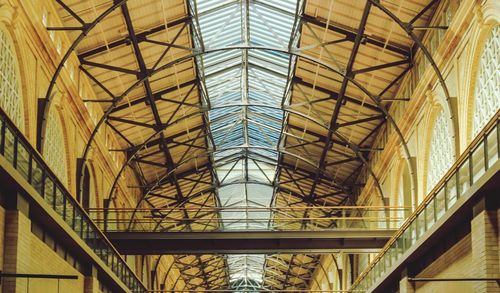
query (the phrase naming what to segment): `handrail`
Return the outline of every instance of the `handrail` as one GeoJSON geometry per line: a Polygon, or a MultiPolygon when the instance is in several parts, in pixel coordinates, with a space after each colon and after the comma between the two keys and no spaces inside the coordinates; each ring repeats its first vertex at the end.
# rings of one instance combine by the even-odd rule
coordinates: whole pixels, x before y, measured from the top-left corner
{"type": "Polygon", "coordinates": [[[90,217],[87,213],[75,199],[50,168],[44,160],[42,155],[34,148],[4,111],[0,108],[0,155],[4,156],[40,195],[63,219],[71,228],[116,275],[132,292],[147,292],[147,289],[142,282],[90,217]]]}
{"type": "MultiPolygon", "coordinates": [[[[368,275],[374,272],[374,268],[381,263],[381,260],[386,256],[390,249],[396,247],[402,235],[408,232],[412,225],[416,225],[422,214],[424,213],[423,217],[426,221],[426,216],[427,207],[434,203],[438,196],[442,196],[446,197],[448,192],[447,187],[449,183],[457,189],[455,194],[456,198],[451,198],[456,201],[464,190],[460,190],[459,173],[462,174],[464,165],[468,163],[466,173],[469,177],[468,179],[469,188],[474,182],[473,157],[472,155],[482,143],[483,145],[483,167],[485,172],[488,168],[487,137],[496,130],[496,141],[497,161],[500,156],[500,111],[499,109],[485,127],[478,134],[441,179],[424,199],[422,203],[417,208],[405,221],[395,234],[387,243],[366,269],[361,273],[351,287],[351,291],[361,286],[363,290],[367,290],[375,281],[375,277],[367,281],[368,275]],[[369,286],[363,282],[373,281],[369,286]]],[[[434,206],[433,217],[434,222],[431,225],[437,221],[437,212],[434,206]]],[[[445,210],[452,206],[446,206],[446,198],[444,198],[445,204],[445,210]]],[[[429,229],[426,222],[424,224],[425,231],[429,229]]],[[[419,231],[415,231],[415,234],[417,235],[419,231]]]]}
{"type": "Polygon", "coordinates": [[[132,211],[155,212],[180,211],[251,211],[268,211],[280,211],[287,210],[285,211],[321,210],[319,211],[328,210],[380,210],[384,211],[388,209],[395,210],[407,210],[411,209],[411,206],[300,206],[296,207],[284,206],[283,207],[277,206],[268,207],[248,206],[239,206],[219,207],[215,206],[213,207],[196,207],[192,208],[186,207],[170,207],[148,208],[89,208],[87,212],[101,212],[105,210],[114,212],[119,211],[132,211]]]}

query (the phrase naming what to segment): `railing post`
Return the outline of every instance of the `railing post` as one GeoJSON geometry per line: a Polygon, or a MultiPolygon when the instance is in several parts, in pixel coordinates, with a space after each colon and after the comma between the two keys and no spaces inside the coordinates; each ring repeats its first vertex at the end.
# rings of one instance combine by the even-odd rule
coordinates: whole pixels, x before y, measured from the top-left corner
{"type": "Polygon", "coordinates": [[[473,182],[473,161],[472,150],[468,152],[468,158],[469,176],[469,186],[472,186],[473,182]]]}
{"type": "Polygon", "coordinates": [[[496,126],[497,130],[496,128],[497,144],[497,153],[500,158],[500,119],[498,119],[497,122],[496,126]]]}
{"type": "MultiPolygon", "coordinates": [[[[449,206],[448,207],[449,203],[448,199],[449,197],[449,193],[448,182],[450,182],[451,178],[456,177],[455,173],[454,175],[450,177],[446,182],[445,180],[444,191],[444,205],[445,213],[448,210],[449,206]]],[[[458,185],[458,181],[455,181],[455,185],[458,185]]]]}
{"type": "Polygon", "coordinates": [[[483,146],[484,164],[485,168],[485,172],[487,171],[489,167],[488,164],[488,136],[486,132],[484,135],[483,146]]]}
{"type": "MultiPolygon", "coordinates": [[[[0,109],[0,154],[5,156],[6,140],[6,136],[7,130],[13,137],[13,149],[8,151],[13,153],[12,161],[8,158],[5,159],[17,170],[18,152],[19,145],[23,146],[29,154],[28,161],[28,176],[26,181],[33,186],[46,203],[77,233],[99,257],[109,263],[110,256],[114,262],[115,266],[120,268],[120,274],[117,274],[118,278],[122,280],[124,284],[133,285],[132,291],[138,288],[141,292],[146,290],[139,279],[122,259],[100,230],[87,215],[84,209],[79,206],[70,193],[60,182],[57,177],[50,169],[43,159],[30,143],[16,127],[0,109]],[[103,249],[97,249],[87,242],[90,233],[90,228],[96,236],[95,242],[102,244],[106,252],[106,256],[102,255],[103,249]],[[34,163],[36,162],[36,169],[41,171],[41,178],[40,187],[36,186],[33,181],[34,177],[34,163]],[[57,204],[57,200],[61,201],[63,206],[60,210],[57,204]],[[48,184],[52,184],[52,190],[47,190],[48,184]],[[126,274],[126,279],[121,279],[126,274]],[[78,220],[74,215],[78,215],[78,220]],[[84,230],[84,220],[86,228],[84,230]]],[[[21,204],[23,206],[22,202],[16,203],[17,197],[8,197],[7,205],[12,206],[11,200],[16,205],[21,204]]],[[[0,190],[2,192],[9,192],[9,190],[0,190]]]]}
{"type": "Polygon", "coordinates": [[[5,143],[6,124],[6,123],[2,116],[0,116],[0,120],[2,124],[1,126],[0,145],[0,154],[4,155],[5,143]]]}
{"type": "Polygon", "coordinates": [[[108,231],[108,216],[109,210],[108,212],[110,201],[110,199],[104,199],[103,205],[104,207],[103,213],[104,211],[103,220],[103,231],[106,232],[108,231]]]}
{"type": "Polygon", "coordinates": [[[33,182],[33,166],[33,157],[31,152],[29,152],[28,155],[28,181],[31,185],[33,182]]]}
{"type": "Polygon", "coordinates": [[[13,155],[13,166],[16,170],[17,169],[17,165],[18,147],[18,138],[13,131],[14,137],[13,155]]]}
{"type": "Polygon", "coordinates": [[[342,215],[341,228],[346,228],[346,210],[344,209],[343,208],[341,213],[342,215]]]}

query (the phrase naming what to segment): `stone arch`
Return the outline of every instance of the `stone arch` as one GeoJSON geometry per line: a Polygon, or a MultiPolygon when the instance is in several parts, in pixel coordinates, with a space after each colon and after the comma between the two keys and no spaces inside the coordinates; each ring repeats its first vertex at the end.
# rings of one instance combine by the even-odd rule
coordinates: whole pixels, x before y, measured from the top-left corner
{"type": "Polygon", "coordinates": [[[390,205],[400,207],[404,205],[405,209],[393,209],[391,212],[391,218],[398,219],[398,221],[391,221],[392,227],[399,228],[400,226],[409,215],[414,205],[413,186],[407,160],[400,157],[395,164],[392,183],[390,205]]]}
{"type": "Polygon", "coordinates": [[[494,86],[500,79],[500,25],[496,21],[495,23],[483,24],[477,34],[474,43],[478,44],[472,49],[470,63],[471,73],[468,79],[469,83],[466,106],[467,116],[467,126],[466,128],[467,144],[471,142],[477,134],[494,114],[500,105],[500,95],[497,91],[489,92],[494,86]]]}
{"type": "Polygon", "coordinates": [[[313,292],[328,291],[340,290],[342,285],[339,284],[340,278],[340,270],[337,259],[335,254],[326,254],[322,256],[320,261],[316,267],[314,272],[313,277],[309,283],[309,289],[313,292]]]}
{"type": "Polygon", "coordinates": [[[443,98],[433,92],[428,92],[428,105],[426,117],[425,126],[423,159],[422,186],[423,195],[419,198],[419,203],[426,197],[428,193],[448,170],[454,162],[456,158],[456,133],[454,127],[452,111],[447,105],[443,98]]]}
{"type": "Polygon", "coordinates": [[[485,0],[487,1],[482,1],[480,8],[481,20],[482,20],[484,24],[489,25],[499,24],[500,22],[500,2],[496,0],[485,0]]]}
{"type": "Polygon", "coordinates": [[[150,273],[149,275],[150,269],[150,260],[149,256],[139,256],[141,257],[141,261],[140,274],[139,273],[140,278],[144,284],[146,284],[147,287],[150,288],[150,273]]]}
{"type": "Polygon", "coordinates": [[[471,46],[470,53],[468,54],[466,64],[464,70],[466,73],[464,80],[465,88],[463,92],[465,98],[464,105],[465,121],[464,126],[465,128],[464,147],[468,145],[473,139],[473,126],[476,92],[475,94],[479,67],[482,55],[487,40],[494,28],[500,26],[500,2],[493,0],[487,0],[481,4],[477,4],[475,12],[475,20],[477,24],[474,30],[471,34],[470,42],[471,46]]]}

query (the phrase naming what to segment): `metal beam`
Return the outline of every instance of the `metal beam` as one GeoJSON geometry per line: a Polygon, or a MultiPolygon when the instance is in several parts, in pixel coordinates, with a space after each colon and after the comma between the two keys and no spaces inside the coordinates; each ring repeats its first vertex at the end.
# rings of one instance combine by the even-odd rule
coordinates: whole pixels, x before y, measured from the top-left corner
{"type": "MultiPolygon", "coordinates": [[[[359,24],[357,32],[355,36],[353,47],[345,69],[346,72],[341,85],[332,115],[331,116],[328,133],[327,140],[321,154],[319,161],[319,166],[318,170],[323,170],[326,164],[325,159],[328,152],[331,148],[332,138],[334,131],[338,126],[338,118],[347,89],[349,78],[353,78],[352,71],[360,47],[362,43],[365,29],[371,7],[371,3],[367,2],[364,7],[363,14],[359,24]]],[[[310,189],[309,196],[314,197],[319,176],[319,172],[316,172],[316,177],[310,189]]],[[[375,182],[378,179],[374,175],[375,182]]],[[[340,138],[339,132],[337,135],[340,138]]],[[[365,158],[359,157],[363,160],[365,158]]]]}
{"type": "MultiPolygon", "coordinates": [[[[318,85],[314,85],[305,81],[302,79],[298,77],[294,77],[293,80],[296,84],[303,85],[316,90],[322,92],[329,94],[331,99],[337,101],[339,97],[339,93],[322,87],[318,85]]],[[[358,99],[344,95],[343,100],[354,103],[354,104],[365,107],[370,110],[378,112],[382,112],[378,106],[370,104],[371,103],[364,102],[360,99],[358,99]]]]}
{"type": "MultiPolygon", "coordinates": [[[[123,17],[124,17],[128,33],[128,37],[133,47],[140,71],[140,78],[144,77],[148,75],[148,69],[139,46],[140,37],[136,34],[128,8],[127,3],[124,3],[121,7],[123,17]]],[[[149,79],[144,79],[143,82],[146,92],[147,100],[149,103],[155,122],[156,126],[161,126],[163,124],[158,110],[156,106],[154,95],[149,79]]],[[[173,167],[174,163],[168,147],[165,141],[164,134],[160,132],[160,138],[163,142],[159,145],[165,156],[166,164],[169,169],[173,167]]],[[[172,173],[171,179],[176,189],[176,198],[180,201],[183,199],[182,190],[177,182],[176,175],[172,173]]]]}
{"type": "MultiPolygon", "coordinates": [[[[184,17],[177,20],[172,21],[166,24],[167,25],[163,24],[143,32],[136,34],[136,38],[139,43],[147,40],[147,37],[154,34],[162,31],[166,28],[170,28],[190,21],[192,17],[188,16],[189,17],[184,17]]],[[[106,45],[101,46],[78,55],[79,60],[84,60],[84,59],[92,56],[109,50],[123,45],[130,45],[131,41],[130,36],[125,37],[125,38],[117,40],[106,45]]]]}
{"type": "Polygon", "coordinates": [[[352,251],[378,251],[390,238],[396,230],[372,230],[348,229],[332,231],[254,231],[220,232],[107,232],[107,236],[120,253],[127,255],[184,254],[262,254],[285,253],[331,253],[345,250],[352,251]]]}
{"type": "MultiPolygon", "coordinates": [[[[197,81],[193,79],[193,80],[188,81],[178,85],[154,92],[154,100],[160,100],[162,95],[164,95],[180,90],[185,87],[196,85],[197,81]]],[[[122,110],[127,109],[132,106],[148,102],[148,98],[149,97],[146,96],[139,98],[123,104],[119,105],[112,109],[111,113],[117,112],[122,110]]]]}
{"type": "MultiPolygon", "coordinates": [[[[382,112],[388,117],[388,121],[395,126],[398,135],[404,145],[406,145],[406,143],[393,120],[390,116],[386,109],[382,107],[376,97],[360,84],[360,83],[344,73],[314,58],[290,51],[285,49],[242,45],[220,48],[214,48],[201,52],[194,53],[190,56],[182,57],[159,67],[154,70],[148,71],[148,73],[131,86],[116,99],[110,109],[106,110],[105,114],[99,121],[97,126],[93,131],[90,137],[84,152],[83,158],[86,159],[91,144],[95,137],[100,125],[106,120],[113,108],[133,90],[155,74],[187,59],[206,54],[230,50],[241,50],[245,49],[252,50],[261,50],[275,52],[280,52],[303,58],[321,65],[346,79],[370,97],[371,100],[375,102],[382,112]]],[[[352,143],[348,142],[346,138],[342,137],[337,132],[337,135],[349,148],[355,152],[358,157],[362,155],[352,143]]],[[[360,157],[360,158],[369,170],[371,176],[375,176],[367,164],[365,157],[360,157]]],[[[406,146],[404,151],[407,151],[406,146]]]]}
{"type": "Polygon", "coordinates": [[[386,44],[386,40],[379,40],[375,38],[356,32],[343,28],[338,25],[328,23],[328,25],[320,20],[312,16],[308,15],[303,15],[302,20],[306,22],[323,28],[327,28],[332,31],[344,35],[346,39],[354,43],[359,34],[364,42],[371,44],[380,48],[383,48],[403,56],[410,57],[411,55],[411,48],[406,48],[402,45],[390,44],[386,44]]]}

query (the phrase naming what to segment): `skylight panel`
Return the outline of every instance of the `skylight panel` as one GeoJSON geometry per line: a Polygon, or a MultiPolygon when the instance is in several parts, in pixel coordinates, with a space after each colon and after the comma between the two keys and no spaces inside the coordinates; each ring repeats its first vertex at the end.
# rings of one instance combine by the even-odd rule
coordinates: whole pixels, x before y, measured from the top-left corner
{"type": "MultiPolygon", "coordinates": [[[[217,190],[219,201],[222,207],[269,207],[272,203],[279,145],[285,112],[281,108],[287,90],[288,80],[295,58],[280,52],[288,47],[294,28],[297,2],[292,0],[276,1],[242,0],[232,1],[191,0],[191,5],[195,5],[197,13],[194,18],[201,32],[201,37],[197,47],[211,53],[201,54],[196,58],[199,74],[203,79],[211,108],[208,113],[214,148],[213,158],[221,185],[217,190]]],[[[261,284],[265,257],[240,255],[227,257],[231,282],[235,284],[261,284]]],[[[269,229],[271,213],[267,211],[231,211],[221,211],[222,228],[228,230],[269,229]]]]}

